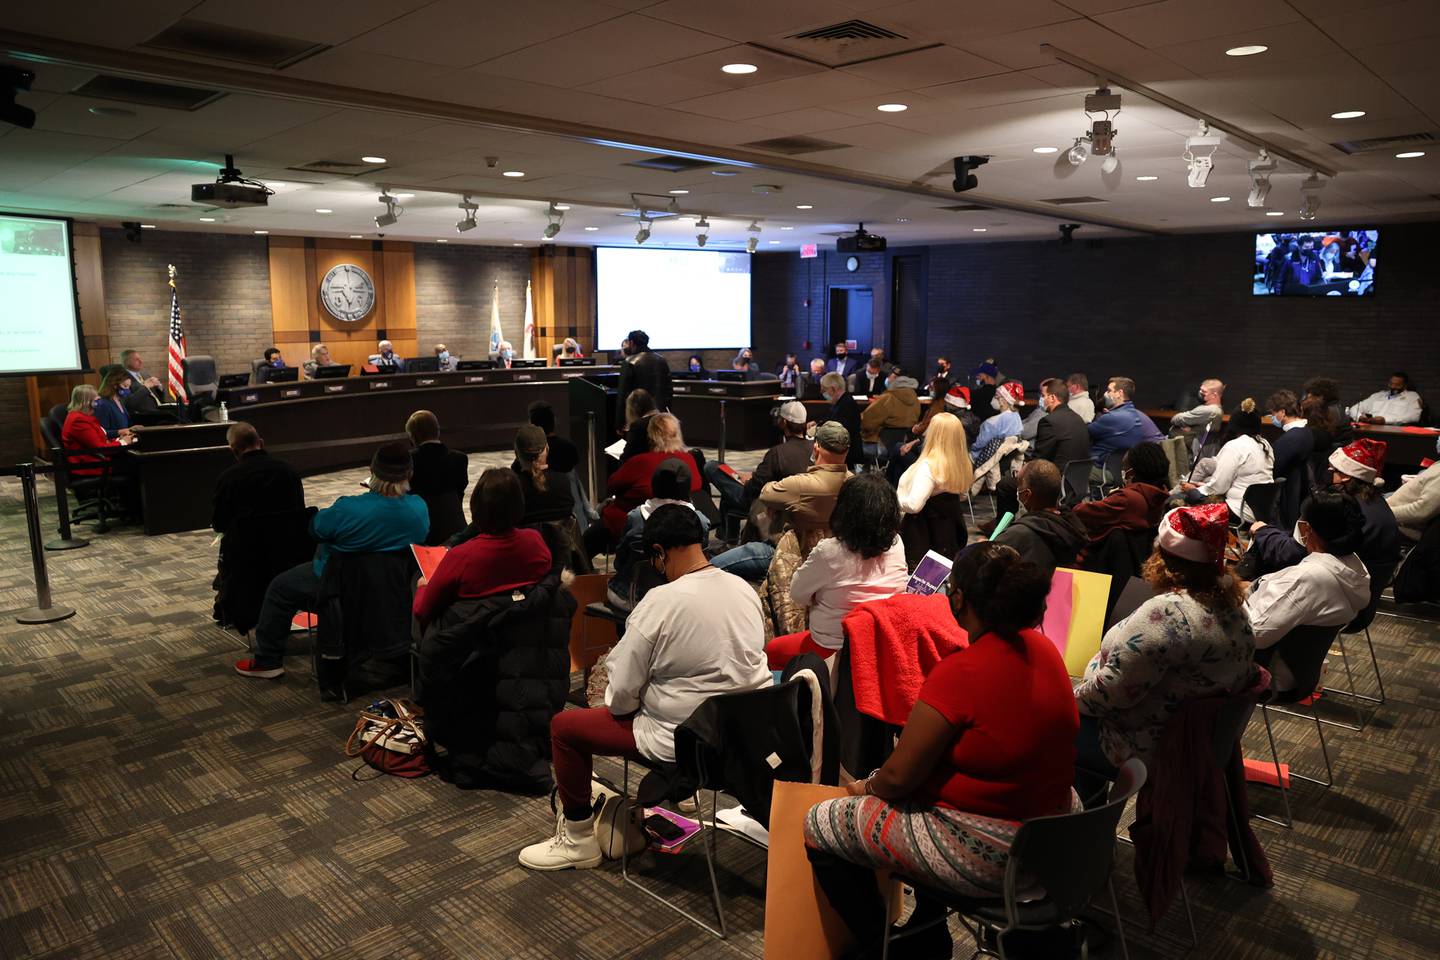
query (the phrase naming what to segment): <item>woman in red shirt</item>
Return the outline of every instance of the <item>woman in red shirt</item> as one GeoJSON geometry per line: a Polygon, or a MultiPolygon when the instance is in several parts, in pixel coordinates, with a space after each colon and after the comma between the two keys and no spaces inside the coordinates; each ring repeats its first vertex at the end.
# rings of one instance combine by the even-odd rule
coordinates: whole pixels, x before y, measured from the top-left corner
{"type": "Polygon", "coordinates": [[[665,460],[673,458],[681,461],[689,469],[692,480],[691,493],[698,491],[702,481],[700,472],[690,454],[686,451],[679,420],[671,414],[661,413],[648,417],[647,434],[650,450],[627,459],[610,477],[606,491],[613,497],[601,510],[602,523],[612,542],[617,542],[623,530],[628,513],[651,497],[650,480],[657,466],[665,460]]]}
{"type": "MultiPolygon", "coordinates": [[[[984,542],[960,555],[953,569],[952,613],[971,639],[969,645],[938,662],[927,677],[893,753],[879,771],[849,786],[850,797],[818,803],[806,816],[805,838],[815,877],[864,950],[881,951],[883,907],[872,873],[877,868],[891,869],[927,886],[969,896],[1000,896],[1010,843],[1023,820],[1072,810],[1076,734],[1079,722],[1065,665],[1055,645],[1035,627],[1043,616],[1050,578],[1009,547],[984,542]]],[[[949,932],[941,923],[911,939],[917,955],[950,955],[949,932]]],[[[920,898],[913,921],[922,925],[943,912],[942,905],[920,898]]]]}
{"type": "Polygon", "coordinates": [[[475,537],[456,546],[447,553],[428,582],[422,579],[413,604],[413,612],[422,630],[457,600],[478,598],[536,584],[551,570],[552,556],[542,537],[536,530],[516,527],[524,514],[525,502],[520,482],[514,471],[508,468],[489,468],[481,475],[472,493],[470,507],[472,520],[479,532],[475,537]]]}
{"type": "MultiPolygon", "coordinates": [[[[67,451],[72,451],[96,448],[121,448],[121,442],[109,439],[99,421],[94,415],[94,409],[99,397],[96,388],[84,383],[73,388],[61,434],[62,447],[67,451]]],[[[78,466],[82,463],[102,463],[104,455],[71,456],[69,472],[72,476],[85,477],[99,476],[103,468],[78,466]]],[[[130,431],[124,430],[120,434],[127,437],[130,431]]]]}

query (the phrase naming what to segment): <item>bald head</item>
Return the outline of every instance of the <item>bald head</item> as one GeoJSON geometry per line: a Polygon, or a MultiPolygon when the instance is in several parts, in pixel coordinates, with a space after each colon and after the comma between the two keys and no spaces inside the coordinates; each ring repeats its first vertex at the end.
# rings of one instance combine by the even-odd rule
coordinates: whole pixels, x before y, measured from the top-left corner
{"type": "Polygon", "coordinates": [[[1051,509],[1058,505],[1061,493],[1061,473],[1057,466],[1048,460],[1036,459],[1026,463],[1020,473],[1018,493],[1027,510],[1033,512],[1051,509]]]}
{"type": "Polygon", "coordinates": [[[229,427],[226,434],[227,444],[234,455],[238,457],[249,451],[263,448],[263,443],[256,429],[249,423],[242,421],[235,421],[229,427]]]}

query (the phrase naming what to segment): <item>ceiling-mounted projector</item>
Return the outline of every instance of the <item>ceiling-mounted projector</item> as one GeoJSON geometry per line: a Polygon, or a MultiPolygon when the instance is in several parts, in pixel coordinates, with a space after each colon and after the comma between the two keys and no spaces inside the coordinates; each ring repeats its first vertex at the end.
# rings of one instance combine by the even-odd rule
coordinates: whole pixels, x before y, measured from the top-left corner
{"type": "Polygon", "coordinates": [[[844,253],[851,253],[884,251],[886,247],[886,241],[884,237],[868,233],[865,229],[863,223],[860,223],[856,232],[852,235],[837,237],[837,252],[844,253]]]}
{"type": "Polygon", "coordinates": [[[232,155],[225,155],[226,165],[220,171],[215,183],[193,184],[191,190],[191,200],[195,203],[227,208],[268,205],[268,197],[274,192],[260,182],[246,179],[235,166],[232,155]]]}

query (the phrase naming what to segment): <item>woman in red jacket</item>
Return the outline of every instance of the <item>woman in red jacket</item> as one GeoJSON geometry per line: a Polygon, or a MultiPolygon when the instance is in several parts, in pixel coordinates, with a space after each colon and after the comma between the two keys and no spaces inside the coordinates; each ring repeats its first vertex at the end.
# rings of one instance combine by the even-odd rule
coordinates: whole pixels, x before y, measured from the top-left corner
{"type": "Polygon", "coordinates": [[[685,464],[690,471],[692,494],[701,488],[701,474],[690,454],[686,451],[679,420],[673,414],[664,413],[650,416],[647,428],[650,450],[627,459],[610,477],[606,491],[614,498],[605,504],[601,512],[602,523],[612,543],[617,542],[623,530],[628,512],[651,497],[651,478],[656,468],[662,461],[674,458],[685,464]]]}
{"type": "MultiPolygon", "coordinates": [[[[119,440],[110,440],[93,411],[99,395],[95,387],[83,383],[73,389],[61,435],[62,446],[67,452],[95,448],[121,448],[119,440]]],[[[85,477],[99,476],[102,471],[102,467],[84,467],[77,464],[103,462],[103,455],[71,456],[69,472],[72,476],[85,477]]],[[[129,431],[124,429],[121,436],[129,436],[129,431]]]]}

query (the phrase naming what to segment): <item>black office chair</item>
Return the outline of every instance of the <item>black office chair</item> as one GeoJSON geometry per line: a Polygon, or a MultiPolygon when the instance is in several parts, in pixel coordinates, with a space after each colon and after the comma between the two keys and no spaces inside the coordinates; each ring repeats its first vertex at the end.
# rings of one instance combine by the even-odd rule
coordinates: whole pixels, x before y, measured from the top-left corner
{"type": "Polygon", "coordinates": [[[1101,469],[1102,477],[1098,483],[1091,483],[1091,487],[1095,488],[1098,492],[1097,500],[1123,485],[1123,461],[1127,450],[1116,450],[1110,452],[1106,457],[1101,469]]]}
{"type": "Polygon", "coordinates": [[[1241,541],[1249,543],[1249,526],[1256,521],[1274,523],[1279,497],[1285,486],[1285,478],[1281,477],[1270,483],[1255,483],[1246,488],[1242,497],[1242,508],[1240,517],[1232,517],[1231,529],[1241,541]]]}
{"type": "Polygon", "coordinates": [[[883,472],[888,464],[890,457],[890,451],[897,445],[911,439],[913,435],[908,428],[900,427],[883,427],[879,433],[878,443],[865,443],[865,460],[869,469],[883,472]]]}
{"type": "Polygon", "coordinates": [[[312,610],[316,615],[315,640],[312,651],[312,667],[323,699],[348,701],[350,693],[398,685],[405,675],[412,636],[412,606],[417,569],[412,550],[407,548],[389,552],[355,553],[331,551],[312,610]]]}
{"type": "Polygon", "coordinates": [[[1261,711],[1271,748],[1277,787],[1280,791],[1285,814],[1283,822],[1266,816],[1259,818],[1293,829],[1293,818],[1269,717],[1269,707],[1309,705],[1311,713],[1310,717],[1287,710],[1276,711],[1314,721],[1327,773],[1327,780],[1321,780],[1290,771],[1290,778],[1305,780],[1327,788],[1333,785],[1333,773],[1324,736],[1323,724],[1315,708],[1314,697],[1319,686],[1326,657],[1340,631],[1340,627],[1307,626],[1296,627],[1271,647],[1256,651],[1255,662],[1269,669],[1277,657],[1283,661],[1294,678],[1290,686],[1282,690],[1273,687],[1260,698],[1261,711]]]}
{"type": "Polygon", "coordinates": [[[63,421],[68,411],[64,404],[56,404],[38,424],[42,437],[47,446],[51,463],[55,466],[54,480],[59,496],[76,495],[76,509],[70,513],[70,520],[75,523],[94,522],[94,533],[106,533],[110,528],[109,518],[124,514],[123,502],[116,498],[114,471],[110,448],[65,449],[62,442],[63,421]],[[77,468],[87,472],[74,473],[77,468]],[[99,473],[88,473],[97,468],[99,473]]]}
{"type": "Polygon", "coordinates": [[[214,357],[206,355],[194,355],[188,357],[184,362],[183,378],[186,391],[191,403],[202,399],[214,404],[218,395],[218,378],[214,357]]]}
{"type": "Polygon", "coordinates": [[[1070,461],[1063,465],[1062,484],[1062,505],[1072,507],[1088,499],[1090,490],[1089,478],[1094,461],[1087,459],[1070,461]]]}

